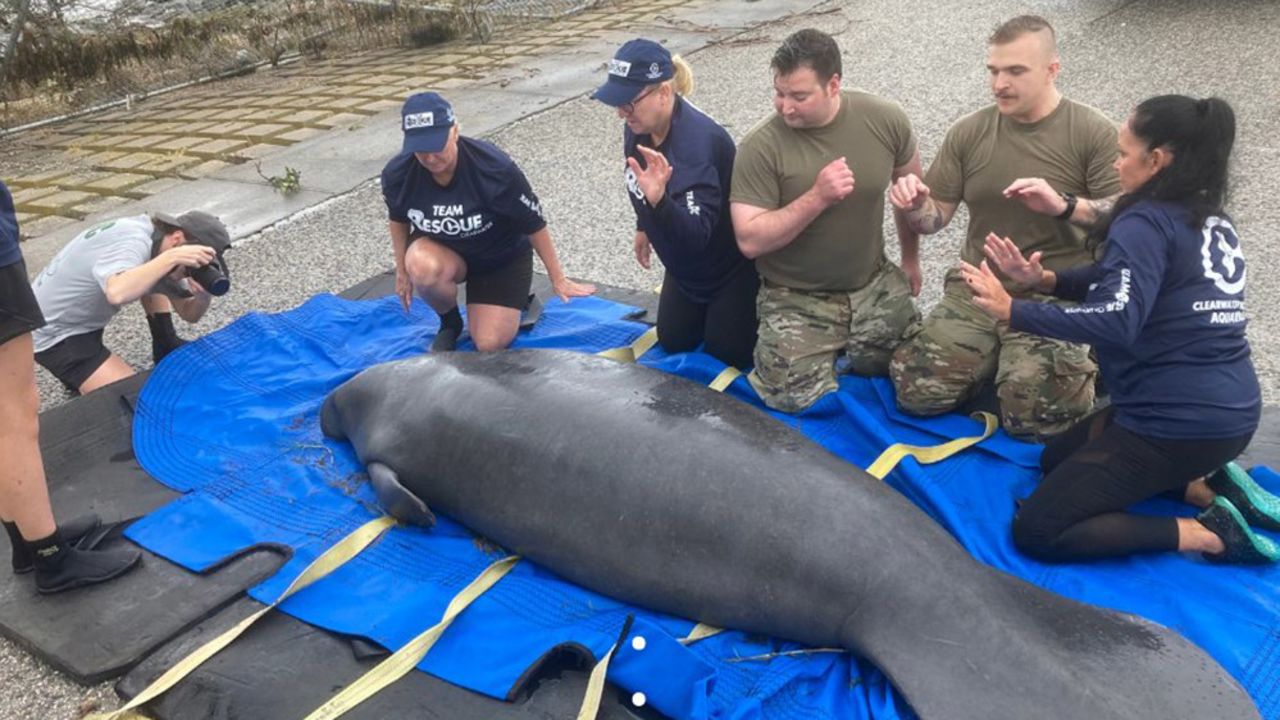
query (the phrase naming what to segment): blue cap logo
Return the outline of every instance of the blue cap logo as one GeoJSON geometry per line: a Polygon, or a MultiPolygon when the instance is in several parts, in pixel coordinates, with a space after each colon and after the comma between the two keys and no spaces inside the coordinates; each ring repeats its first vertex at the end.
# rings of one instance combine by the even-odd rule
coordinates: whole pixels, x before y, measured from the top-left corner
{"type": "Polygon", "coordinates": [[[629,75],[631,67],[631,63],[615,58],[609,61],[608,70],[609,74],[613,76],[617,76],[625,78],[629,75]]]}

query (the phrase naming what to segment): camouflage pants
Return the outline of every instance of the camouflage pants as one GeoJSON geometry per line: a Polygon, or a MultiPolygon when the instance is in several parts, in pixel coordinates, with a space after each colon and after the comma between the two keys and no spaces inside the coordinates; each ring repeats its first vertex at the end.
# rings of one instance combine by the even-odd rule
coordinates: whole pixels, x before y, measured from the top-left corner
{"type": "Polygon", "coordinates": [[[885,375],[893,352],[903,339],[918,327],[920,319],[905,276],[897,266],[885,261],[881,271],[864,287],[856,291],[805,291],[780,286],[762,279],[757,301],[759,336],[754,356],[755,368],[747,379],[769,407],[786,412],[800,412],[837,387],[834,364],[837,354],[843,350],[849,360],[851,372],[861,375],[885,375]]]}
{"type": "Polygon", "coordinates": [[[973,304],[963,282],[949,277],[944,296],[927,318],[920,332],[895,352],[889,371],[896,390],[898,405],[903,411],[917,415],[935,415],[950,411],[969,399],[985,381],[994,380],[1003,425],[1011,435],[1031,439],[1061,432],[1085,415],[1093,407],[1096,366],[1089,356],[1087,346],[1009,330],[1008,325],[994,321],[973,304]]]}

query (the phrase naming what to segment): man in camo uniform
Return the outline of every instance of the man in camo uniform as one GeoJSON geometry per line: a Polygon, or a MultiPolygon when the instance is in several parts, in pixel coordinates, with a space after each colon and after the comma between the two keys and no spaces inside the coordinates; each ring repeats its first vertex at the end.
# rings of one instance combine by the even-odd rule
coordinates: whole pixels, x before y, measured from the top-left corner
{"type": "Polygon", "coordinates": [[[837,387],[833,361],[843,351],[850,371],[862,375],[885,375],[892,352],[920,319],[912,298],[920,289],[918,234],[907,225],[904,212],[895,212],[903,262],[900,269],[884,255],[883,218],[886,190],[895,179],[921,171],[916,142],[907,117],[898,105],[865,92],[841,90],[841,56],[834,39],[816,30],[801,30],[786,39],[773,58],[776,113],[752,129],[740,144],[732,178],[731,211],[736,237],[743,254],[755,260],[762,281],[757,301],[759,330],[750,382],[769,407],[797,413],[837,387]]]}
{"type": "MultiPolygon", "coordinates": [[[[989,40],[987,64],[995,103],[958,120],[949,131],[924,181],[913,174],[899,179],[889,193],[892,202],[921,234],[934,234],[948,224],[961,200],[968,206],[970,220],[962,257],[971,264],[981,263],[988,233],[1011,238],[1024,254],[1054,271],[1092,262],[1084,230],[1108,211],[1120,187],[1112,164],[1117,152],[1115,125],[1095,109],[1062,97],[1054,84],[1060,68],[1053,29],[1042,17],[1021,16],[1002,24],[989,40]]],[[[984,382],[994,381],[1004,428],[1017,437],[1036,438],[1060,432],[1093,408],[1096,368],[1086,346],[1013,331],[988,317],[971,303],[971,295],[956,271],[948,274],[944,296],[925,321],[921,332],[895,352],[890,370],[901,409],[916,415],[934,415],[952,410],[975,394],[984,382]]]]}

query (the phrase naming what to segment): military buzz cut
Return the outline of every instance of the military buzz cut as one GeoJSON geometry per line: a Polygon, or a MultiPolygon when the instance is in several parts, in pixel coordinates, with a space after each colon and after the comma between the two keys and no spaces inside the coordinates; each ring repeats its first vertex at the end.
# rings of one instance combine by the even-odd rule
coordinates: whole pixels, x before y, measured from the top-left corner
{"type": "Polygon", "coordinates": [[[1044,32],[1048,33],[1051,48],[1056,51],[1056,34],[1052,26],[1045,18],[1035,15],[1022,15],[1013,18],[999,25],[988,39],[988,45],[1003,45],[1014,41],[1026,34],[1044,32]]]}

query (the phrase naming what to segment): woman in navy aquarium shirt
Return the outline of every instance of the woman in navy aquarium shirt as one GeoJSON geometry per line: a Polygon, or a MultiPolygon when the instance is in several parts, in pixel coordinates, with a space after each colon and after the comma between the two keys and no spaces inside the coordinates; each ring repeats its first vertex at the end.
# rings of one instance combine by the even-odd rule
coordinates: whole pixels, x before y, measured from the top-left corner
{"type": "Polygon", "coordinates": [[[1245,295],[1246,270],[1239,237],[1223,209],[1227,188],[1228,162],[1235,135],[1234,113],[1225,101],[1169,95],[1141,102],[1120,130],[1116,166],[1124,193],[1096,238],[1106,240],[1098,263],[1056,273],[1042,269],[1037,253],[1026,259],[1007,238],[987,237],[986,257],[1017,283],[1079,304],[1061,305],[1009,298],[987,263],[962,268],[978,305],[1013,329],[1093,345],[1113,404],[1048,442],[1041,460],[1045,479],[1014,517],[1014,543],[1027,554],[1049,561],[1078,560],[1159,551],[1199,551],[1212,562],[1269,563],[1280,559],[1280,547],[1250,526],[1280,530],[1280,504],[1230,462],[1247,447],[1260,419],[1261,397],[1246,338],[1245,295]],[[1157,495],[1171,496],[1203,508],[1195,518],[1140,515],[1125,512],[1130,505],[1157,495]]]}
{"type": "Polygon", "coordinates": [[[472,340],[479,351],[501,350],[512,342],[527,304],[532,280],[532,252],[536,250],[561,301],[595,292],[593,286],[571,282],[561,269],[537,198],[523,173],[504,152],[486,141],[461,136],[451,105],[436,92],[413,94],[402,108],[403,149],[383,169],[381,177],[396,265],[396,291],[406,309],[416,292],[440,315],[441,326],[430,350],[453,351],[464,325],[457,304],[457,285],[467,282],[467,309],[472,340]]]}
{"type": "Polygon", "coordinates": [[[657,321],[658,341],[667,352],[689,351],[704,343],[705,352],[742,370],[751,366],[757,327],[755,307],[758,280],[753,264],[738,250],[728,210],[728,198],[736,147],[726,130],[683,97],[693,88],[690,67],[655,42],[638,38],[624,44],[609,63],[607,80],[592,96],[615,109],[624,122],[625,185],[637,219],[634,247],[637,262],[649,269],[652,250],[656,250],[666,270],[661,292],[657,321]]]}

